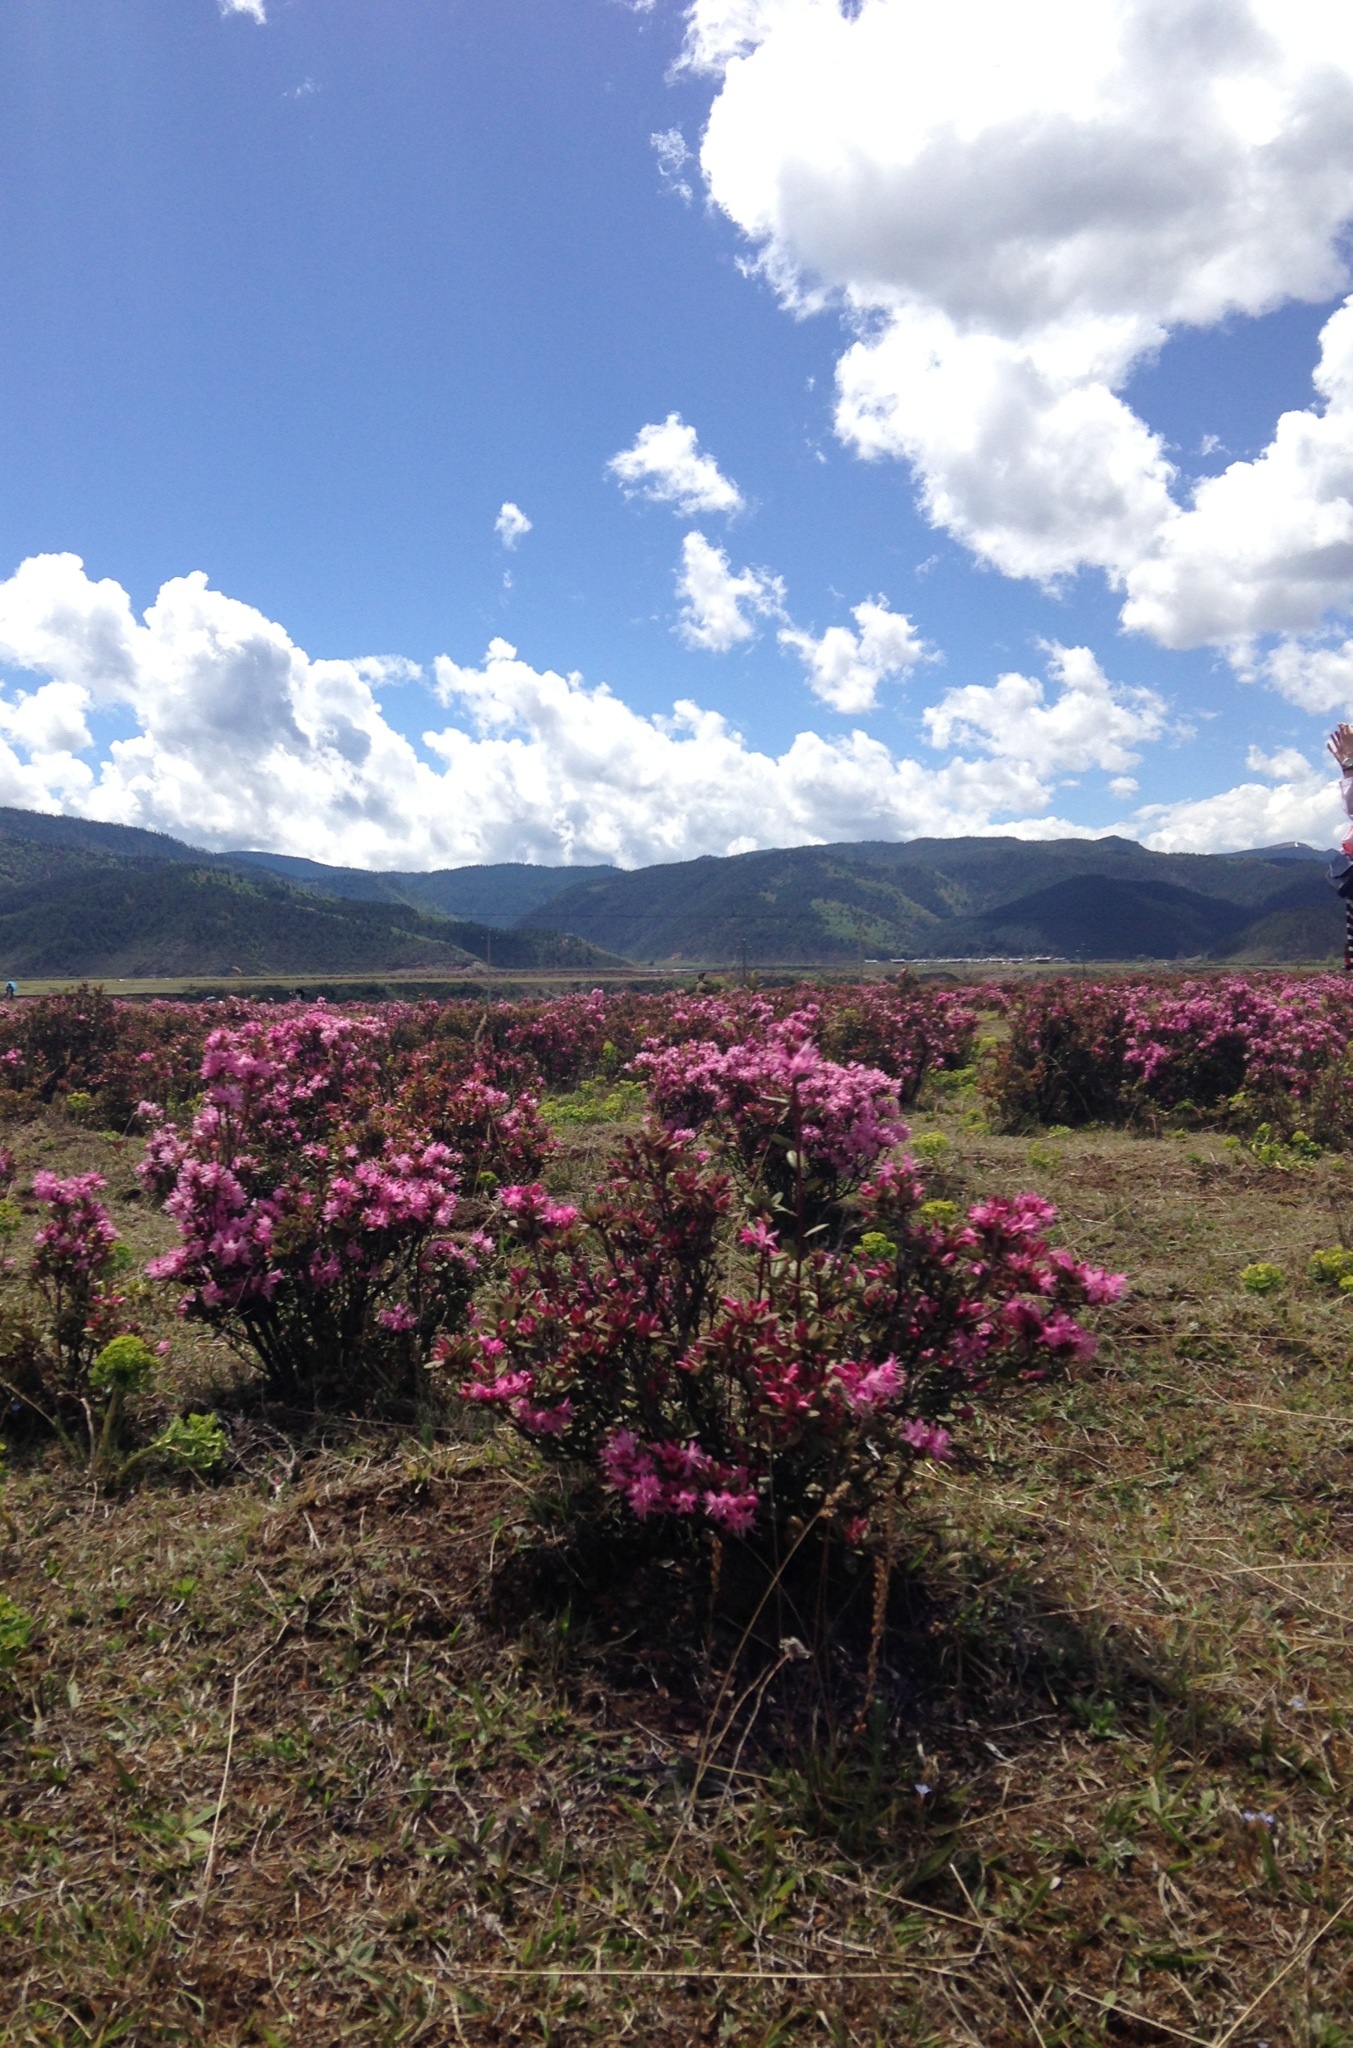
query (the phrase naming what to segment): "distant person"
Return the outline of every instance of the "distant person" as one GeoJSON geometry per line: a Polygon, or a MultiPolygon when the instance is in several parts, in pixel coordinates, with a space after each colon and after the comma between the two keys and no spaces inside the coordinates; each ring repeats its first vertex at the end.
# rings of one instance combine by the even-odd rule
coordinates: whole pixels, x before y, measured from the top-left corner
{"type": "Polygon", "coordinates": [[[17,997],[18,993],[18,984],[13,980],[7,980],[5,987],[6,998],[11,999],[17,997]]]}
{"type": "MultiPolygon", "coordinates": [[[[1329,868],[1329,879],[1345,903],[1345,937],[1343,960],[1344,972],[1353,972],[1353,829],[1342,841],[1340,856],[1329,868]]],[[[1338,763],[1341,774],[1341,797],[1346,814],[1353,820],[1353,724],[1344,722],[1337,726],[1328,741],[1328,750],[1338,763]]]]}

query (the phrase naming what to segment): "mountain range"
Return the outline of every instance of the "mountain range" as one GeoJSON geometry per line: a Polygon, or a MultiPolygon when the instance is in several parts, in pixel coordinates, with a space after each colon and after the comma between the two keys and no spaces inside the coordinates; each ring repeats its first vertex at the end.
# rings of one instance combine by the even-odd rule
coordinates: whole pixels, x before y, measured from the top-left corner
{"type": "Polygon", "coordinates": [[[0,808],[0,973],[13,976],[406,973],[453,974],[483,967],[588,969],[633,964],[845,965],[858,960],[1024,958],[1270,962],[1331,959],[1342,944],[1343,908],[1324,877],[1329,854],[1296,844],[1225,855],[1162,854],[1121,838],[1035,842],[1006,838],[958,838],[798,847],[621,870],[603,867],[550,868],[513,863],[425,872],[371,872],[256,851],[211,853],[142,829],[0,808]]]}
{"type": "Polygon", "coordinates": [[[1038,842],[999,838],[961,838],[849,844],[751,853],[588,878],[533,909],[532,922],[574,933],[634,960],[826,962],[860,958],[1043,956],[1105,960],[1202,958],[1254,962],[1329,958],[1342,944],[1343,908],[1324,876],[1330,855],[1308,847],[1278,847],[1225,856],[1156,853],[1124,838],[1038,842]]]}
{"type": "MultiPolygon", "coordinates": [[[[405,974],[442,976],[481,971],[486,961],[500,968],[563,968],[585,972],[620,965],[611,954],[566,932],[450,917],[393,893],[364,896],[294,884],[247,856],[222,859],[156,833],[0,808],[0,976],[11,978],[405,974]]],[[[513,893],[510,878],[499,890],[508,907],[538,899],[530,885],[513,893]]]]}

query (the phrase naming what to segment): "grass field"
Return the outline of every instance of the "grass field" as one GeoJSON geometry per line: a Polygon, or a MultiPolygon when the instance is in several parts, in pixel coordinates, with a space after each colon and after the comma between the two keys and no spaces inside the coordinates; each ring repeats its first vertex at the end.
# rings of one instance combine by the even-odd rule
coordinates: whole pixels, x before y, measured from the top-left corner
{"type": "MultiPolygon", "coordinates": [[[[921,1484],[895,1573],[875,1701],[860,1725],[870,1589],[840,1580],[832,1649],[805,1663],[793,1639],[815,1634],[797,1587],[755,1614],[728,1566],[712,1609],[708,1567],[665,1568],[640,1548],[599,1565],[563,1543],[553,1489],[523,1451],[495,1438],[350,1430],[307,1435],[237,1420],[235,1471],[216,1488],[161,1481],[108,1501],[54,1460],[17,1461],[0,1499],[0,1575],[40,1627],[6,1698],[0,1855],[0,2038],[9,2043],[401,2043],[869,2044],[1169,2043],[1317,2048],[1353,2043],[1353,1746],[1353,1299],[1319,1291],[1304,1276],[1313,1249],[1353,1239],[1353,1163],[1332,1156],[1279,1169],[1208,1135],[993,1137],[963,1097],[915,1119],[949,1138],[934,1192],[961,1196],[1033,1187],[1059,1203],[1063,1241],[1132,1277],[1093,1364],[968,1432],[969,1456],[921,1484]],[[1282,1268],[1283,1287],[1257,1298],[1238,1278],[1257,1259],[1282,1268]]],[[[19,1131],[20,1167],[98,1165],[138,1251],[165,1241],[164,1222],[131,1200],[133,1150],[55,1119],[19,1131]]],[[[565,1122],[558,1186],[594,1186],[611,1126],[565,1122]]],[[[182,1369],[206,1377],[213,1354],[186,1348],[182,1369]]]]}
{"type": "MultiPolygon", "coordinates": [[[[744,979],[742,968],[725,962],[686,962],[624,969],[484,969],[450,977],[408,971],[342,975],[259,976],[255,975],[120,978],[104,977],[99,982],[113,996],[142,999],[226,996],[281,998],[290,994],[362,1002],[429,996],[444,1000],[490,996],[516,1000],[529,996],[551,996],[594,988],[638,987],[660,989],[693,984],[701,974],[723,986],[736,986],[744,979]]],[[[1234,972],[1209,961],[976,961],[938,959],[913,961],[909,967],[921,981],[1027,981],[1073,974],[1095,977],[1194,976],[1234,972]]],[[[758,981],[777,984],[797,981],[867,983],[895,977],[906,962],[863,960],[824,966],[801,963],[759,963],[748,972],[758,981]]],[[[78,978],[25,978],[20,985],[22,997],[67,993],[82,985],[78,978]]],[[[1327,971],[1334,963],[1327,958],[1243,970],[1287,976],[1327,971]]]]}

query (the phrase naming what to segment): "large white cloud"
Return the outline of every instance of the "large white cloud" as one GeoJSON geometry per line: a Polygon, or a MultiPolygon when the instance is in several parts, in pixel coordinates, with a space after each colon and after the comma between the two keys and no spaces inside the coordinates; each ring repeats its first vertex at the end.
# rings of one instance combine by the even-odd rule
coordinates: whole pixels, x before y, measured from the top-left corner
{"type": "MultiPolygon", "coordinates": [[[[1322,331],[1320,360],[1313,377],[1324,408],[1282,414],[1272,441],[1257,460],[1238,462],[1196,486],[1190,507],[1165,521],[1155,544],[1128,573],[1124,622],[1175,648],[1247,639],[1272,632],[1290,634],[1318,628],[1327,615],[1344,607],[1353,591],[1353,307],[1351,300],[1332,316],[1322,331]]],[[[1297,691],[1298,662],[1289,653],[1283,669],[1297,691]]]]}
{"type": "Polygon", "coordinates": [[[1341,235],[1353,214],[1353,10],[1320,0],[953,0],[935,8],[898,0],[695,0],[688,12],[687,61],[719,82],[700,156],[711,197],[751,240],[765,273],[795,306],[837,302],[859,327],[839,366],[837,430],[861,455],[904,457],[914,468],[928,515],[1005,574],[1052,579],[1088,563],[1129,588],[1128,622],[1172,645],[1238,642],[1255,633],[1301,634],[1350,600],[1348,340],[1337,319],[1326,331],[1321,374],[1325,411],[1286,416],[1267,455],[1205,485],[1185,504],[1163,445],[1122,396],[1133,368],[1177,330],[1348,289],[1341,235]]]}
{"type": "Polygon", "coordinates": [[[201,573],[169,581],[141,619],[117,582],[91,580],[75,555],[32,557],[0,588],[0,664],[35,675],[35,689],[0,692],[0,801],[154,827],[214,848],[253,846],[357,866],[422,868],[501,859],[632,864],[795,843],[1004,830],[1046,839],[1083,831],[1050,814],[1054,778],[1037,761],[992,749],[988,726],[978,736],[987,759],[905,760],[860,730],[838,739],[801,731],[779,756],[753,749],[721,715],[683,700],[669,717],[641,717],[604,686],[529,666],[499,639],[478,668],[439,659],[432,685],[444,711],[417,747],[388,723],[377,692],[388,684],[409,689],[419,672],[401,660],[314,660],[261,612],[212,590],[201,573]],[[87,720],[94,709],[136,728],[95,754],[87,720]]]}

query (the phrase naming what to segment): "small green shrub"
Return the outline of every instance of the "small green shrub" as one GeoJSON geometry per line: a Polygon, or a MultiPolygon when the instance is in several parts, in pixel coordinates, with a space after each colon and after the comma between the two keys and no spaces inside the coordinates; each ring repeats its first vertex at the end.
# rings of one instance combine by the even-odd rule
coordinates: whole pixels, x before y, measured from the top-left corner
{"type": "Polygon", "coordinates": [[[948,1137],[942,1133],[935,1132],[921,1135],[911,1140],[909,1148],[914,1158],[923,1163],[930,1163],[945,1160],[951,1149],[948,1137]]]}
{"type": "Polygon", "coordinates": [[[90,1387],[102,1393],[123,1395],[141,1391],[151,1383],[155,1368],[155,1356],[143,1339],[132,1334],[122,1334],[113,1338],[97,1355],[90,1368],[88,1378],[90,1387]]]}
{"type": "Polygon", "coordinates": [[[978,1071],[974,1064],[950,1069],[933,1069],[927,1076],[928,1085],[937,1092],[948,1094],[958,1094],[975,1085],[978,1071]]]}
{"type": "Polygon", "coordinates": [[[8,1674],[28,1647],[35,1631],[34,1621],[6,1595],[0,1593],[0,1675],[8,1674]]]}
{"type": "Polygon", "coordinates": [[[635,1120],[643,1115],[647,1105],[647,1091],[641,1083],[631,1080],[617,1080],[605,1076],[585,1081],[571,1094],[546,1097],[541,1106],[542,1114],[551,1126],[576,1126],[635,1120]]]}
{"type": "Polygon", "coordinates": [[[1258,1296],[1270,1295],[1280,1289],[1284,1282],[1284,1274],[1280,1267],[1268,1261],[1258,1261],[1247,1265],[1240,1273],[1241,1286],[1248,1292],[1258,1296]]]}
{"type": "Polygon", "coordinates": [[[154,1453],[204,1478],[217,1470],[225,1463],[229,1447],[229,1442],[223,1425],[216,1414],[193,1413],[173,1420],[148,1449],[148,1453],[154,1453]]]}
{"type": "Polygon", "coordinates": [[[1307,1276],[1312,1284],[1342,1291],[1353,1291],[1353,1251],[1339,1246],[1314,1252],[1308,1263],[1307,1276]]]}

